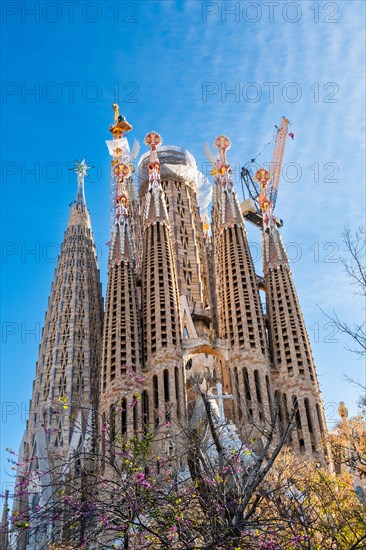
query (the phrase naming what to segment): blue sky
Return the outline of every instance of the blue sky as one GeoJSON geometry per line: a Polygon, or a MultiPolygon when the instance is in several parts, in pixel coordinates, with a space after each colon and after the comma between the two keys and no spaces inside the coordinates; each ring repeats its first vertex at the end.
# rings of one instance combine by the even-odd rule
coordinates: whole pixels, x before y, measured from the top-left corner
{"type": "MultiPolygon", "coordinates": [[[[76,157],[96,165],[85,191],[99,254],[104,293],[106,288],[107,242],[109,238],[109,158],[105,142],[112,117],[111,103],[116,99],[134,128],[130,136],[142,142],[145,134],[152,129],[161,133],[164,143],[185,147],[194,155],[201,170],[208,171],[203,149],[205,141],[211,144],[218,133],[226,133],[234,143],[228,155],[238,175],[238,167],[250,160],[272,137],[274,125],[286,114],[296,139],[287,143],[284,175],[280,187],[276,213],[284,219],[283,238],[291,258],[293,274],[309,332],[329,423],[334,422],[339,401],[343,400],[354,414],[359,391],[344,381],[344,374],[365,382],[365,365],[344,349],[345,339],[335,331],[319,308],[331,313],[334,307],[340,317],[350,322],[364,318],[361,300],[354,296],[338,256],[343,252],[341,233],[347,223],[353,228],[364,222],[365,107],[364,2],[211,2],[166,0],[158,2],[75,2],[73,8],[69,2],[30,2],[2,2],[2,182],[1,186],[2,296],[1,453],[8,446],[17,449],[22,435],[35,372],[40,334],[57,256],[76,189],[76,177],[68,169],[76,157]]],[[[248,228],[253,250],[258,251],[259,235],[255,229],[248,228]]],[[[5,463],[1,472],[3,483],[8,483],[9,466],[5,463]]],[[[261,265],[259,255],[255,267],[260,273],[261,265]]],[[[270,161],[270,149],[262,158],[270,161]]]]}

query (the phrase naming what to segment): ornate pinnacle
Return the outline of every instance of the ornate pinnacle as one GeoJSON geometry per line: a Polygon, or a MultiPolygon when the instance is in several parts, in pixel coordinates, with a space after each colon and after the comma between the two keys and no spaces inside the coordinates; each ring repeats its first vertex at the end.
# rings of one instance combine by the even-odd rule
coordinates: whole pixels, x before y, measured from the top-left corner
{"type": "Polygon", "coordinates": [[[75,166],[72,170],[74,170],[78,175],[87,176],[87,172],[91,167],[92,166],[87,166],[86,161],[85,157],[81,162],[75,161],[74,160],[75,166]]]}
{"type": "Polygon", "coordinates": [[[227,159],[227,152],[230,148],[232,143],[230,139],[224,135],[220,135],[215,139],[214,146],[219,152],[218,158],[211,173],[215,178],[219,192],[220,199],[221,221],[223,227],[232,224],[242,223],[243,222],[232,179],[232,168],[227,159]]]}
{"type": "Polygon", "coordinates": [[[145,220],[149,219],[152,220],[151,207],[154,203],[154,215],[157,217],[163,217],[168,221],[168,215],[161,185],[160,174],[160,163],[157,152],[158,146],[162,144],[162,139],[160,135],[154,131],[151,131],[145,137],[144,142],[150,149],[150,154],[148,167],[149,177],[149,192],[147,196],[145,214],[145,220]]]}
{"type": "Polygon", "coordinates": [[[117,188],[116,186],[115,205],[116,209],[115,218],[115,223],[119,223],[121,216],[127,218],[128,214],[127,211],[128,195],[126,185],[126,179],[130,176],[131,172],[130,167],[123,163],[118,163],[115,167],[113,171],[116,182],[117,188]]]}
{"type": "Polygon", "coordinates": [[[232,169],[228,162],[226,152],[231,146],[231,141],[228,137],[224,135],[219,135],[216,139],[214,143],[215,148],[220,151],[218,160],[216,164],[216,168],[213,170],[212,175],[218,175],[220,179],[223,189],[229,192],[233,190],[233,186],[231,177],[232,169]]]}
{"type": "Polygon", "coordinates": [[[74,160],[75,167],[71,169],[77,173],[78,181],[78,186],[76,199],[74,204],[77,206],[85,207],[86,205],[84,191],[84,178],[88,176],[88,171],[91,167],[86,164],[86,160],[85,158],[80,162],[74,160]]]}

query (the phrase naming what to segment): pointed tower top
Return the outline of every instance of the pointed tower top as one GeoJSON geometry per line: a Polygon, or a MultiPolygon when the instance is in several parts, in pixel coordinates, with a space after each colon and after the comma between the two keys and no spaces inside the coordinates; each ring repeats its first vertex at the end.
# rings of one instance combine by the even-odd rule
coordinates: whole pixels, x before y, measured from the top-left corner
{"type": "Polygon", "coordinates": [[[69,221],[69,225],[78,225],[83,223],[90,227],[90,221],[89,214],[87,210],[85,197],[84,186],[84,179],[88,171],[91,167],[86,164],[86,159],[84,158],[81,162],[75,161],[75,167],[71,169],[77,173],[77,178],[78,182],[77,191],[76,197],[71,209],[69,221]]]}
{"type": "Polygon", "coordinates": [[[75,161],[75,167],[72,169],[77,173],[78,181],[78,187],[76,199],[76,206],[86,207],[84,188],[84,179],[87,175],[88,171],[91,167],[86,165],[86,159],[84,158],[81,162],[75,161]]]}
{"type": "Polygon", "coordinates": [[[128,193],[127,186],[131,173],[130,166],[120,163],[114,166],[114,177],[116,181],[115,208],[115,218],[110,248],[109,261],[109,266],[117,265],[123,261],[134,261],[134,251],[128,215],[128,211],[127,207],[128,201],[128,193]]]}
{"type": "Polygon", "coordinates": [[[149,185],[145,207],[145,222],[152,223],[158,219],[162,221],[168,222],[169,219],[160,178],[160,162],[158,156],[157,149],[162,143],[162,139],[160,135],[154,131],[152,131],[145,136],[144,143],[150,147],[150,155],[148,167],[149,177],[149,185]]]}
{"type": "Polygon", "coordinates": [[[211,173],[219,185],[219,196],[221,215],[221,221],[222,225],[242,223],[243,221],[232,180],[232,168],[227,159],[227,152],[230,148],[232,143],[230,139],[224,135],[219,135],[214,142],[214,146],[219,152],[218,158],[211,173]]]}

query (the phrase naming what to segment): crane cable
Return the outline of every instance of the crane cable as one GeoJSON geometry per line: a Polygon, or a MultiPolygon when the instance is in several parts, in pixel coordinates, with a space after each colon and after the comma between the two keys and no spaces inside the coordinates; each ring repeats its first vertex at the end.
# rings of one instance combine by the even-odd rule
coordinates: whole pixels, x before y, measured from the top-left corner
{"type": "MultiPolygon", "coordinates": [[[[264,152],[266,148],[272,144],[274,145],[273,143],[275,139],[277,132],[278,129],[275,124],[274,129],[274,131],[272,139],[267,143],[264,145],[260,152],[259,152],[249,161],[245,164],[245,166],[250,163],[254,163],[259,156],[264,152]]],[[[273,152],[273,146],[272,148],[272,154],[273,152]]]]}

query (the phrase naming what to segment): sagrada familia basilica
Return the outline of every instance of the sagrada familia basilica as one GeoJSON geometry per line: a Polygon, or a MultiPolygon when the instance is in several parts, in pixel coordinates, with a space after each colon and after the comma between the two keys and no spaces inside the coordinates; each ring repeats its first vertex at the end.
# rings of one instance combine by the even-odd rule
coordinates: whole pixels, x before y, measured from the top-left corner
{"type": "MultiPolygon", "coordinates": [[[[276,173],[257,172],[258,202],[257,214],[261,219],[263,250],[263,274],[256,274],[247,238],[245,208],[239,202],[234,188],[228,154],[231,143],[227,136],[219,136],[214,143],[218,154],[212,160],[213,192],[211,222],[206,214],[201,215],[197,199],[198,172],[195,160],[186,149],[162,144],[162,137],[156,132],[147,133],[144,142],[147,151],[141,156],[135,173],[127,136],[131,126],[114,104],[115,115],[107,144],[111,159],[113,214],[108,264],[108,285],[104,304],[91,222],[84,195],[84,178],[88,168],[85,161],[76,164],[78,183],[76,199],[72,205],[49,297],[32,394],[30,413],[20,452],[24,460],[42,455],[43,464],[56,453],[67,457],[71,451],[88,442],[87,434],[100,431],[103,424],[113,417],[117,429],[126,437],[145,426],[157,427],[162,420],[161,411],[172,427],[189,420],[197,411],[197,382],[215,405],[221,420],[226,422],[237,438],[244,439],[249,432],[264,433],[277,414],[279,425],[285,425],[294,410],[294,427],[289,440],[295,453],[323,463],[328,459],[321,439],[326,427],[321,396],[308,336],[289,263],[274,213],[276,173]],[[124,407],[122,416],[113,414],[122,397],[129,399],[131,373],[142,380],[138,402],[133,409],[124,407]],[[261,304],[260,292],[265,293],[266,307],[261,304]],[[134,190],[137,177],[138,193],[134,190]]],[[[287,130],[285,120],[277,131],[275,146],[283,148],[287,130]]],[[[23,540],[22,550],[35,547],[23,540]]],[[[19,499],[14,508],[28,505],[19,499]]],[[[168,442],[171,433],[167,427],[166,436],[168,442]]]]}

